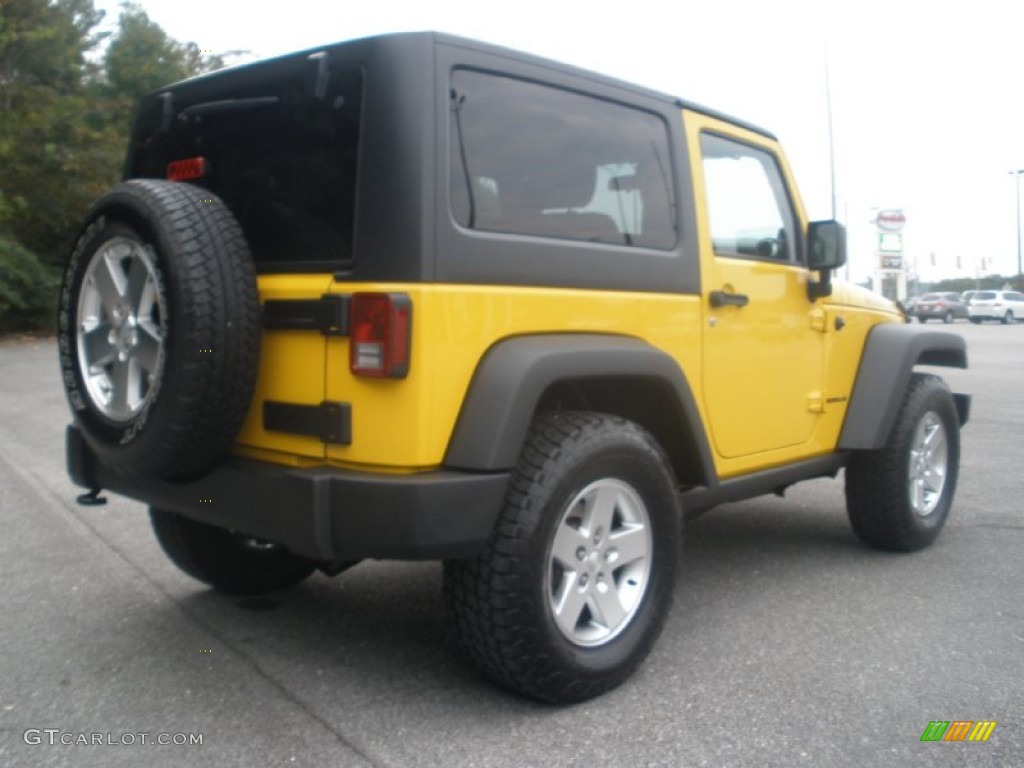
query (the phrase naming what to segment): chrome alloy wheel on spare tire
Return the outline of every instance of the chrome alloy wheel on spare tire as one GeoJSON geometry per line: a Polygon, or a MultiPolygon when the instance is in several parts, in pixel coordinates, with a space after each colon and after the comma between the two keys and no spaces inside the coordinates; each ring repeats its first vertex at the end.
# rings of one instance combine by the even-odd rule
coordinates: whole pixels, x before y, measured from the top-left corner
{"type": "Polygon", "coordinates": [[[165,361],[166,307],[163,284],[152,249],[126,237],[116,236],[96,250],[87,267],[80,287],[76,322],[78,367],[91,405],[103,416],[116,423],[127,423],[152,402],[156,395],[165,361]]]}
{"type": "Polygon", "coordinates": [[[230,210],[211,191],[187,184],[137,178],[111,189],[92,207],[67,264],[60,299],[58,342],[64,387],[82,438],[103,465],[127,475],[176,479],[200,476],[218,463],[233,442],[249,408],[257,373],[260,336],[260,309],[254,265],[242,231],[230,210]]]}
{"type": "Polygon", "coordinates": [[[640,605],[649,581],[653,546],[650,522],[645,504],[635,489],[619,480],[604,478],[586,487],[569,503],[558,525],[549,556],[547,595],[551,612],[559,629],[567,640],[582,647],[598,646],[615,638],[630,622],[640,605]]]}

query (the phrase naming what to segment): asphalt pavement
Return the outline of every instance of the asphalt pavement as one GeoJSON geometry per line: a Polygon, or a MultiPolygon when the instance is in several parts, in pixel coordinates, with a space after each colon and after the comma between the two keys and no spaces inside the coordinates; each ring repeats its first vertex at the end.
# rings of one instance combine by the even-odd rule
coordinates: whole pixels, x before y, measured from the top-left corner
{"type": "Polygon", "coordinates": [[[971,369],[943,372],[956,388],[974,394],[972,417],[963,434],[960,484],[950,521],[933,548],[908,556],[868,550],[853,537],[844,512],[842,477],[797,485],[785,495],[720,507],[687,526],[676,602],[660,641],[647,663],[619,690],[578,706],[556,708],[515,697],[477,678],[445,631],[438,563],[366,562],[332,580],[319,574],[293,590],[248,600],[218,595],[176,570],[157,546],[142,505],[112,496],[106,507],[79,507],[64,468],[63,431],[68,419],[52,340],[0,340],[0,766],[446,766],[816,766],[1024,766],[1024,465],[1024,326],[956,324],[950,328],[968,338],[971,369]],[[997,721],[988,742],[921,742],[930,721],[997,721]]]}

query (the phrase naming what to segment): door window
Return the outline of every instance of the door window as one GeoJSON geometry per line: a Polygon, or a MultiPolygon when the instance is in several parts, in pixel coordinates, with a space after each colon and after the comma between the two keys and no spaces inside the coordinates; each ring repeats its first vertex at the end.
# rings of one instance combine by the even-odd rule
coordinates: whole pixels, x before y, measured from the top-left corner
{"type": "Polygon", "coordinates": [[[774,156],[767,151],[705,132],[700,137],[709,221],[713,250],[718,256],[764,259],[776,262],[795,262],[800,258],[796,246],[798,242],[795,220],[781,172],[774,156]]]}

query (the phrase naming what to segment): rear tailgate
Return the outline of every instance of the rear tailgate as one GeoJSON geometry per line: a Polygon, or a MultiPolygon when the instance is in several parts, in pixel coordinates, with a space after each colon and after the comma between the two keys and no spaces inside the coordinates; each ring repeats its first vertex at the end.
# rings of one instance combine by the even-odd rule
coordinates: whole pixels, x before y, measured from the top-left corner
{"type": "MultiPolygon", "coordinates": [[[[308,434],[313,430],[302,427],[310,421],[308,414],[315,414],[324,399],[326,336],[314,330],[287,328],[287,323],[278,323],[277,327],[263,328],[258,378],[251,408],[236,441],[239,445],[311,458],[325,458],[325,444],[318,435],[308,434]]],[[[269,315],[268,302],[286,310],[314,306],[330,285],[330,275],[315,274],[311,275],[264,275],[259,278],[259,289],[265,317],[269,315]]]]}
{"type": "Polygon", "coordinates": [[[364,74],[358,60],[334,48],[302,53],[215,73],[173,85],[144,99],[136,116],[125,176],[182,180],[211,191],[228,206],[241,225],[256,265],[264,319],[258,376],[253,403],[236,443],[267,458],[289,462],[325,458],[324,422],[326,331],[318,325],[334,273],[351,268],[364,74]]]}

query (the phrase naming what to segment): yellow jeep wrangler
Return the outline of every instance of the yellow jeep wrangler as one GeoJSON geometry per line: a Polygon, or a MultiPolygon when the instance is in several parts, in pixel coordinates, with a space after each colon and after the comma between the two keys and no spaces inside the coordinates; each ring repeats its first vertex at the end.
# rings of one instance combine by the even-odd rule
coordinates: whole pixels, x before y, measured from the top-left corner
{"type": "Polygon", "coordinates": [[[694,104],[532,56],[440,34],[418,32],[345,42],[187,80],[151,94],[138,107],[122,182],[94,204],[70,256],[61,296],[59,349],[64,383],[75,421],[67,430],[68,468],[90,504],[104,488],[147,503],[161,547],[184,572],[227,593],[249,594],[288,588],[319,569],[331,575],[364,558],[441,559],[454,634],[485,676],[516,691],[551,702],[581,701],[620,684],[644,659],[662,627],[676,579],[682,519],[724,502],[780,491],[797,481],[845,472],[847,506],[854,532],[870,546],[909,552],[935,540],[951,509],[969,400],[917,365],[967,366],[965,344],[957,335],[906,326],[898,307],[863,290],[831,282],[831,271],[845,262],[845,234],[836,221],[808,222],[782,150],[771,133],[694,104]]]}

